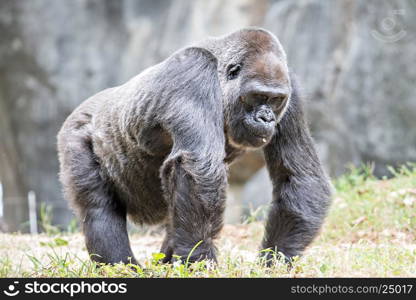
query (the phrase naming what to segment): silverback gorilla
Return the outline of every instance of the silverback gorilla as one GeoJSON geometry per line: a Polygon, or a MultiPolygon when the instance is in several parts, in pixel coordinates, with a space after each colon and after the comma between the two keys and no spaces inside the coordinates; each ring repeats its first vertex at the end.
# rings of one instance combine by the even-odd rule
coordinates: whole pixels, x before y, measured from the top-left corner
{"type": "MultiPolygon", "coordinates": [[[[166,256],[164,262],[170,262],[174,256],[187,257],[198,242],[203,241],[190,255],[190,261],[208,259],[216,261],[215,239],[222,228],[228,165],[247,150],[262,148],[273,185],[273,198],[261,248],[282,252],[287,259],[301,253],[319,231],[330,202],[330,188],[315,151],[303,114],[296,83],[288,70],[285,53],[276,37],[266,30],[255,28],[246,28],[218,38],[211,38],[179,50],[164,61],[146,70],[122,85],[102,91],[83,102],[66,120],[58,136],[58,148],[60,163],[60,177],[65,195],[81,220],[87,248],[93,260],[106,263],[137,263],[130,246],[126,225],[126,217],[139,224],[166,224],[166,234],[161,250],[166,256]]],[[[267,261],[273,251],[264,251],[267,261]]]]}

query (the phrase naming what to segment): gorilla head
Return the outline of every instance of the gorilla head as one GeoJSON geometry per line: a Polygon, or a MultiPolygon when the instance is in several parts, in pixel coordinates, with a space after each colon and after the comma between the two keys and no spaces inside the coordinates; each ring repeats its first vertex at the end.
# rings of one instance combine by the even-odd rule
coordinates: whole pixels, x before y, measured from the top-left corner
{"type": "Polygon", "coordinates": [[[291,86],[285,53],[280,43],[272,34],[265,30],[254,28],[242,30],[220,38],[208,40],[204,46],[213,52],[218,60],[218,76],[222,88],[225,114],[225,126],[229,143],[238,148],[254,148],[263,146],[270,141],[275,131],[276,123],[280,120],[289,104],[291,91],[291,86]]]}

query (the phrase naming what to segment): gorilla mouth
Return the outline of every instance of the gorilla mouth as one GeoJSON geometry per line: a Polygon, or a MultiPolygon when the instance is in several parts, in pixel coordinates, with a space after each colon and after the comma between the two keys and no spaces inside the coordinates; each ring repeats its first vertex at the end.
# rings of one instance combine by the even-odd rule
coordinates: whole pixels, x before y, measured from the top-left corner
{"type": "Polygon", "coordinates": [[[250,120],[244,119],[242,123],[248,134],[249,135],[257,140],[256,145],[260,139],[262,143],[265,143],[270,139],[273,134],[274,130],[274,126],[267,126],[255,124],[252,124],[255,122],[250,122],[250,120]]]}
{"type": "Polygon", "coordinates": [[[271,137],[271,135],[261,135],[253,134],[253,135],[256,139],[261,141],[262,144],[266,144],[269,141],[271,137]]]}
{"type": "Polygon", "coordinates": [[[267,137],[263,136],[254,135],[258,138],[261,139],[262,142],[266,143],[267,141],[267,137]]]}

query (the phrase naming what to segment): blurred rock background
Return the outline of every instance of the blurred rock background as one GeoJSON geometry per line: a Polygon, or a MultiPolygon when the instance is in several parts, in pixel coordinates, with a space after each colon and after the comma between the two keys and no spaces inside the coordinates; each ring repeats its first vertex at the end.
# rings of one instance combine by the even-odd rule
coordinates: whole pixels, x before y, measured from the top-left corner
{"type": "MultiPolygon", "coordinates": [[[[27,1],[1,0],[0,5],[0,181],[2,185],[0,219],[4,229],[27,231],[27,192],[34,190],[38,204],[44,202],[52,206],[55,223],[66,224],[72,217],[62,196],[57,177],[56,135],[63,121],[79,103],[91,95],[105,88],[120,84],[144,69],[164,59],[177,49],[205,37],[225,34],[245,26],[261,26],[276,34],[286,50],[291,68],[298,76],[303,86],[309,123],[321,158],[329,174],[334,177],[344,172],[347,164],[374,162],[376,175],[387,175],[386,165],[395,165],[416,160],[416,0],[377,1],[349,0],[332,1],[328,0],[230,0],[181,0],[175,1],[153,0],[72,0],[39,0],[27,1]]],[[[243,207],[251,203],[265,204],[270,197],[270,188],[261,153],[251,153],[232,166],[227,221],[238,222],[243,207]]]]}

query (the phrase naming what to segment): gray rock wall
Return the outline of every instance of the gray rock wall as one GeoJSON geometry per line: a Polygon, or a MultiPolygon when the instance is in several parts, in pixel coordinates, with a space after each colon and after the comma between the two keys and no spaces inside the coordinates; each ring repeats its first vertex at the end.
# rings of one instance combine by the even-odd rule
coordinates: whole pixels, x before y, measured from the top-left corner
{"type": "MultiPolygon", "coordinates": [[[[236,0],[228,1],[182,0],[174,1],[152,0],[143,1],[55,0],[41,0],[25,1],[3,0],[0,5],[0,179],[4,186],[5,220],[10,230],[23,229],[18,225],[27,220],[26,195],[29,190],[35,190],[39,202],[53,204],[56,223],[66,223],[70,218],[57,181],[56,134],[65,117],[84,99],[104,88],[122,83],[145,68],[160,61],[179,48],[209,35],[221,35],[247,25],[259,25],[271,30],[279,37],[287,51],[290,65],[299,76],[306,96],[309,121],[322,159],[331,175],[341,174],[348,162],[375,161],[378,173],[383,174],[385,164],[394,164],[416,159],[416,91],[414,87],[416,76],[414,65],[416,50],[416,6],[414,1],[341,1],[298,1],[236,0]]],[[[252,156],[247,174],[258,168],[259,156],[252,156]]]]}
{"type": "Polygon", "coordinates": [[[293,69],[299,76],[305,89],[304,93],[308,101],[308,112],[313,134],[318,144],[321,156],[325,162],[331,174],[337,175],[344,171],[344,165],[351,162],[357,164],[363,161],[375,161],[377,174],[385,173],[384,164],[396,164],[416,159],[416,70],[414,66],[416,59],[416,1],[281,1],[272,5],[266,17],[265,27],[270,29],[279,36],[286,50],[293,69]],[[282,20],[278,24],[273,20],[282,20]]]}

